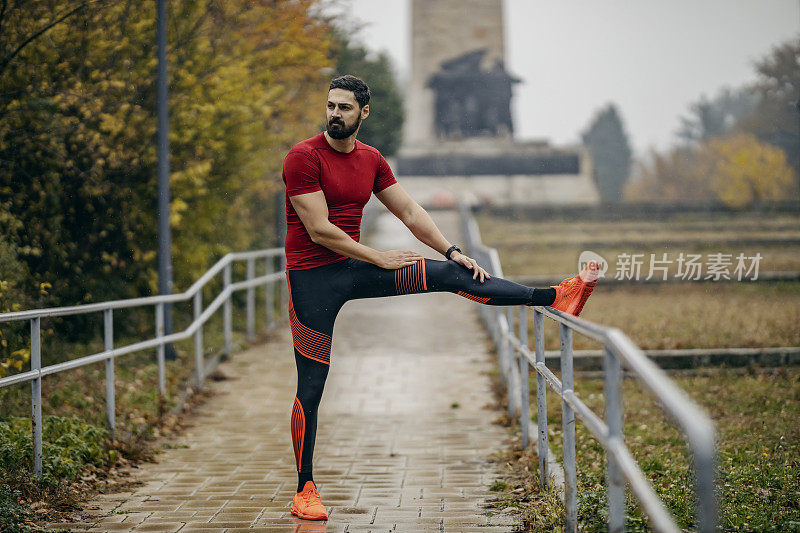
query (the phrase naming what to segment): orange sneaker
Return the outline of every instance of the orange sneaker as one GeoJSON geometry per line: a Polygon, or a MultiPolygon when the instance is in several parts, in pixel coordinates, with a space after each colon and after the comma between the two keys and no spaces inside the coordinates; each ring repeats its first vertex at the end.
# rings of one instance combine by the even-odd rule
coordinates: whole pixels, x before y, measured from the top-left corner
{"type": "Polygon", "coordinates": [[[323,504],[321,503],[320,496],[315,486],[313,481],[307,481],[304,486],[303,490],[294,496],[291,507],[291,514],[303,519],[312,520],[327,520],[328,516],[327,511],[323,504]]]}
{"type": "Polygon", "coordinates": [[[592,260],[582,271],[579,275],[564,280],[557,286],[552,286],[556,291],[556,297],[554,303],[549,306],[555,309],[578,317],[594,287],[599,276],[599,265],[592,260]]]}

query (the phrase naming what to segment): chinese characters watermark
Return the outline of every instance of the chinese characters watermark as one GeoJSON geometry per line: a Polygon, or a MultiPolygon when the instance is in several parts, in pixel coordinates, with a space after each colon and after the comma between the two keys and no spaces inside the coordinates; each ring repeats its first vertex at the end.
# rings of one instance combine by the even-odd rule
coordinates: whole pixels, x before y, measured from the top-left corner
{"type": "MultiPolygon", "coordinates": [[[[617,255],[614,271],[614,280],[659,280],[666,281],[670,278],[691,281],[747,280],[754,281],[758,279],[759,267],[763,256],[758,252],[751,256],[744,254],[718,253],[699,254],[679,252],[677,257],[668,253],[655,254],[633,253],[622,253],[617,255]]],[[[583,251],[579,258],[579,270],[583,269],[590,261],[596,261],[600,266],[600,278],[604,277],[611,264],[598,254],[590,251],[583,251]]]]}

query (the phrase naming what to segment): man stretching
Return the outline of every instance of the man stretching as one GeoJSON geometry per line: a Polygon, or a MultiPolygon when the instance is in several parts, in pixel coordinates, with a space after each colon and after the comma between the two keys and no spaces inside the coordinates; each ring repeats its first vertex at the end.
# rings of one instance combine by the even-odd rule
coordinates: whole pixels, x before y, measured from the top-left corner
{"type": "Polygon", "coordinates": [[[529,305],[548,306],[578,316],[598,278],[597,263],[592,263],[579,275],[562,281],[560,285],[546,289],[531,288],[489,275],[484,269],[444,237],[426,211],[410,198],[397,182],[389,166],[379,151],[356,140],[361,121],[369,116],[370,90],[361,79],[348,75],[332,79],[327,100],[326,131],[294,146],[285,158],[282,175],[286,186],[287,235],[286,239],[287,279],[290,296],[288,307],[298,378],[297,390],[291,417],[291,431],[298,476],[297,493],[292,502],[291,513],[301,518],[315,520],[328,519],[312,478],[312,462],[317,423],[317,412],[330,364],[330,352],[334,321],[344,303],[352,299],[447,291],[487,305],[529,305]],[[445,256],[446,260],[431,260],[411,251],[397,250],[379,251],[359,243],[362,211],[372,193],[422,242],[445,256]]]}

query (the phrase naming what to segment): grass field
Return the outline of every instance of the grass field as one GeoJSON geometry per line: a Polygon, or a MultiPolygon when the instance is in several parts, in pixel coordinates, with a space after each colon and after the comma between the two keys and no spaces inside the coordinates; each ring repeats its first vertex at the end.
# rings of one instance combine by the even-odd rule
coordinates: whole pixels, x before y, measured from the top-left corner
{"type": "MultiPolygon", "coordinates": [[[[620,328],[641,348],[650,349],[800,346],[800,282],[755,283],[697,283],[604,287],[599,283],[580,316],[597,323],[620,328]]],[[[546,321],[547,349],[558,349],[558,332],[555,322],[546,321]]],[[[578,334],[574,338],[576,349],[591,349],[599,346],[578,334]]],[[[532,327],[532,312],[528,316],[532,327]]]]}
{"type": "MultiPolygon", "coordinates": [[[[702,374],[675,374],[672,379],[711,415],[717,428],[721,527],[727,531],[800,531],[800,368],[762,370],[753,368],[741,373],[711,369],[702,374]]],[[[620,253],[677,257],[679,253],[761,254],[760,271],[800,271],[800,216],[721,215],[684,217],[666,221],[580,223],[561,221],[540,223],[480,215],[479,222],[484,244],[498,248],[505,275],[566,277],[575,273],[580,252],[590,248],[610,261],[609,276],[614,277],[614,261],[620,253]]],[[[800,346],[800,282],[705,282],[606,286],[599,283],[581,316],[599,324],[618,327],[645,349],[800,346]]],[[[696,528],[688,453],[681,433],[670,424],[655,401],[632,380],[624,380],[625,442],[683,529],[696,528]]],[[[563,507],[551,492],[540,493],[537,484],[537,460],[531,449],[523,454],[519,449],[506,452],[499,459],[506,464],[505,475],[495,483],[500,506],[518,506],[526,513],[531,531],[550,531],[563,520],[563,507]]],[[[581,423],[576,424],[580,521],[589,532],[605,530],[604,456],[602,449],[581,423]]],[[[603,414],[603,380],[578,377],[575,382],[575,391],[596,413],[603,414]]],[[[551,446],[560,459],[561,411],[557,396],[548,394],[548,419],[551,446]]],[[[647,530],[647,522],[630,500],[627,527],[634,531],[647,530]]],[[[546,349],[558,349],[559,338],[556,324],[546,319],[546,349]]],[[[575,334],[576,349],[599,348],[596,344],[575,334]]],[[[535,406],[535,379],[531,379],[532,402],[535,406]]]]}
{"type": "MultiPolygon", "coordinates": [[[[725,531],[800,531],[800,369],[785,369],[743,375],[711,370],[704,375],[675,376],[676,383],[711,414],[716,425],[718,441],[718,486],[721,498],[720,521],[725,531]]],[[[625,379],[623,389],[623,401],[626,407],[624,429],[626,442],[655,489],[682,527],[690,530],[696,527],[688,454],[682,434],[666,420],[657,403],[632,380],[625,379]]],[[[521,507],[527,516],[529,528],[534,531],[552,531],[552,525],[561,523],[563,511],[560,501],[539,490],[537,484],[537,461],[532,449],[525,453],[510,451],[500,458],[506,465],[505,476],[496,482],[495,489],[502,494],[501,505],[521,507]]],[[[581,423],[576,428],[579,518],[587,531],[604,531],[607,517],[603,475],[605,459],[602,449],[581,423]]],[[[603,385],[600,379],[579,379],[575,379],[576,393],[597,413],[603,413],[603,385]]],[[[548,423],[550,444],[560,461],[561,457],[561,406],[556,394],[548,395],[548,423]]],[[[627,527],[632,531],[648,530],[646,521],[629,496],[627,527]]],[[[531,380],[532,402],[535,406],[535,377],[531,380]]]]}
{"type": "Polygon", "coordinates": [[[511,244],[518,243],[557,244],[565,241],[578,242],[589,240],[618,240],[622,241],[643,240],[663,241],[695,239],[713,241],[736,239],[745,237],[784,238],[800,239],[800,215],[783,213],[779,214],[716,214],[703,215],[697,214],[675,217],[669,220],[601,221],[588,222],[559,220],[547,221],[535,221],[495,216],[485,213],[478,213],[477,218],[485,242],[504,240],[511,244]]]}
{"type": "MultiPolygon", "coordinates": [[[[621,328],[643,349],[800,346],[800,282],[690,282],[655,285],[645,284],[604,287],[601,280],[581,316],[598,323],[621,328]]],[[[756,245],[740,246],[715,244],[724,229],[736,223],[736,234],[742,239],[756,239],[761,236],[779,239],[792,239],[800,233],[800,216],[783,215],[772,219],[752,216],[733,220],[717,216],[704,221],[695,219],[666,222],[629,222],[580,224],[571,222],[544,223],[512,220],[481,215],[478,219],[484,243],[498,249],[505,276],[550,275],[560,277],[574,275],[582,248],[567,241],[600,238],[618,241],[614,247],[593,249],[611,262],[619,253],[638,254],[667,254],[675,260],[679,253],[761,254],[760,271],[800,271],[800,245],[756,245]],[[689,246],[669,244],[685,238],[689,231],[698,241],[689,246]],[[642,242],[642,235],[657,236],[662,241],[657,245],[642,242]]],[[[548,349],[557,347],[558,335],[554,326],[547,331],[548,349]]],[[[593,344],[576,336],[576,349],[595,348],[593,344]]],[[[607,276],[614,277],[611,267],[607,276]]],[[[671,276],[678,265],[672,265],[671,276]]]]}
{"type": "Polygon", "coordinates": [[[674,262],[670,271],[670,277],[675,274],[679,254],[713,254],[717,253],[730,254],[734,260],[741,252],[748,258],[760,253],[762,257],[759,266],[760,272],[788,271],[800,271],[800,216],[782,215],[770,218],[752,216],[735,218],[715,216],[705,220],[696,220],[580,223],[576,222],[533,222],[494,217],[484,214],[477,216],[484,243],[498,249],[505,275],[544,275],[567,276],[577,268],[578,256],[587,248],[606,258],[612,264],[607,276],[614,277],[616,258],[621,254],[643,254],[644,263],[642,275],[646,278],[651,253],[661,260],[664,253],[674,262]]]}

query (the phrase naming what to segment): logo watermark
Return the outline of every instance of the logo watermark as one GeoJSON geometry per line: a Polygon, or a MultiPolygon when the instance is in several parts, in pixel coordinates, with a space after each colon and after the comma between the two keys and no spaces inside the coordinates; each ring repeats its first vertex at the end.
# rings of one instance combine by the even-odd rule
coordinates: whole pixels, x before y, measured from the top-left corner
{"type": "MultiPolygon", "coordinates": [[[[619,280],[648,281],[654,279],[665,281],[671,278],[689,281],[717,281],[721,280],[754,281],[758,279],[759,267],[763,256],[758,252],[751,256],[741,253],[737,255],[722,252],[699,254],[679,252],[676,256],[670,253],[654,254],[621,253],[616,256],[616,261],[613,266],[614,279],[619,280]]],[[[600,267],[600,277],[603,278],[612,265],[597,253],[587,250],[580,254],[578,262],[579,272],[591,261],[596,261],[600,267]]]]}
{"type": "Polygon", "coordinates": [[[579,259],[578,271],[581,272],[586,267],[587,267],[590,261],[595,261],[599,267],[599,278],[603,278],[608,269],[608,262],[600,255],[594,252],[586,250],[580,254],[579,259]]]}

